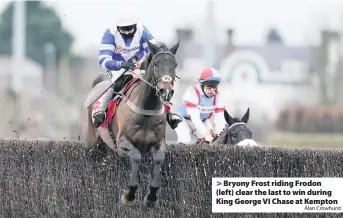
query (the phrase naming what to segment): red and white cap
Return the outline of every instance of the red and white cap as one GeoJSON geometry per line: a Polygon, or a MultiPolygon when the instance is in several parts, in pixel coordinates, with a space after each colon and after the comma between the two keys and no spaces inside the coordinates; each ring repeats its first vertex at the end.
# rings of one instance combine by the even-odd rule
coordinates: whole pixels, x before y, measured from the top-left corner
{"type": "Polygon", "coordinates": [[[201,73],[199,78],[199,82],[203,84],[219,84],[221,81],[220,74],[216,69],[209,67],[210,68],[205,68],[201,73]]]}

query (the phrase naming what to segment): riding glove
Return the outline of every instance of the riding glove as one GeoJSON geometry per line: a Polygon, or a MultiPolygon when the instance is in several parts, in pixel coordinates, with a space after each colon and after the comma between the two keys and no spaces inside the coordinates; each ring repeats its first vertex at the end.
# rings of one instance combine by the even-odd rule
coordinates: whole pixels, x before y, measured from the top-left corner
{"type": "Polygon", "coordinates": [[[211,133],[209,133],[205,136],[205,140],[208,142],[212,142],[212,141],[214,138],[211,133]]]}
{"type": "Polygon", "coordinates": [[[132,69],[130,70],[134,70],[136,66],[134,65],[136,64],[125,62],[121,62],[120,67],[124,69],[128,70],[132,69]]]}

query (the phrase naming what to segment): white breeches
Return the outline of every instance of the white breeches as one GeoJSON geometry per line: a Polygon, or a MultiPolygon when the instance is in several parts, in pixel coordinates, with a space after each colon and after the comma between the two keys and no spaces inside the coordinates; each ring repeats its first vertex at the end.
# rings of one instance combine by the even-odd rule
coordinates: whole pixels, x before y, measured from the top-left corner
{"type": "MultiPolygon", "coordinates": [[[[183,120],[182,122],[178,124],[177,128],[175,128],[176,133],[178,138],[178,143],[181,143],[188,144],[192,143],[192,134],[196,139],[202,138],[199,134],[191,120],[188,120],[183,118],[183,120]]],[[[207,128],[209,130],[214,127],[213,126],[212,119],[211,120],[207,120],[203,121],[204,124],[207,128]]]]}

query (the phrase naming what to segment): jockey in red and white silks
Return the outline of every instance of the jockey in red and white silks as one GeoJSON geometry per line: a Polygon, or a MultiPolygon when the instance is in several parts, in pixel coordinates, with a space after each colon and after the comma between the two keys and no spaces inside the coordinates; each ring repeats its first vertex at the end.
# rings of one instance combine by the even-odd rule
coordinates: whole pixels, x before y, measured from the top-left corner
{"type": "Polygon", "coordinates": [[[226,123],[224,115],[225,106],[220,97],[218,86],[220,84],[221,80],[219,72],[213,68],[206,68],[200,73],[199,84],[191,86],[185,92],[178,106],[177,113],[184,119],[175,130],[178,137],[178,143],[191,144],[191,134],[195,135],[199,139],[204,139],[209,142],[211,142],[215,136],[221,132],[225,127],[226,123]]]}

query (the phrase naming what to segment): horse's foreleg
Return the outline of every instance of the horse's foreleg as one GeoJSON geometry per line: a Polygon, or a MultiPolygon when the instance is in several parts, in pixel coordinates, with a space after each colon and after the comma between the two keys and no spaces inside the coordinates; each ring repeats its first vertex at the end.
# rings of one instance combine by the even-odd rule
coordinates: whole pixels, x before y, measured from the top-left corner
{"type": "Polygon", "coordinates": [[[154,207],[157,201],[157,192],[160,187],[161,183],[161,168],[164,163],[165,159],[165,153],[163,150],[159,149],[152,148],[153,167],[152,176],[152,180],[151,180],[148,194],[144,197],[144,202],[147,207],[154,207]]]}
{"type": "Polygon", "coordinates": [[[126,139],[121,139],[120,141],[119,139],[120,147],[119,152],[121,156],[126,155],[129,157],[131,165],[131,170],[129,182],[129,187],[127,191],[123,194],[121,200],[123,204],[133,203],[135,199],[135,195],[138,185],[139,181],[138,172],[139,174],[139,169],[141,162],[142,159],[140,151],[136,148],[126,139]]]}

